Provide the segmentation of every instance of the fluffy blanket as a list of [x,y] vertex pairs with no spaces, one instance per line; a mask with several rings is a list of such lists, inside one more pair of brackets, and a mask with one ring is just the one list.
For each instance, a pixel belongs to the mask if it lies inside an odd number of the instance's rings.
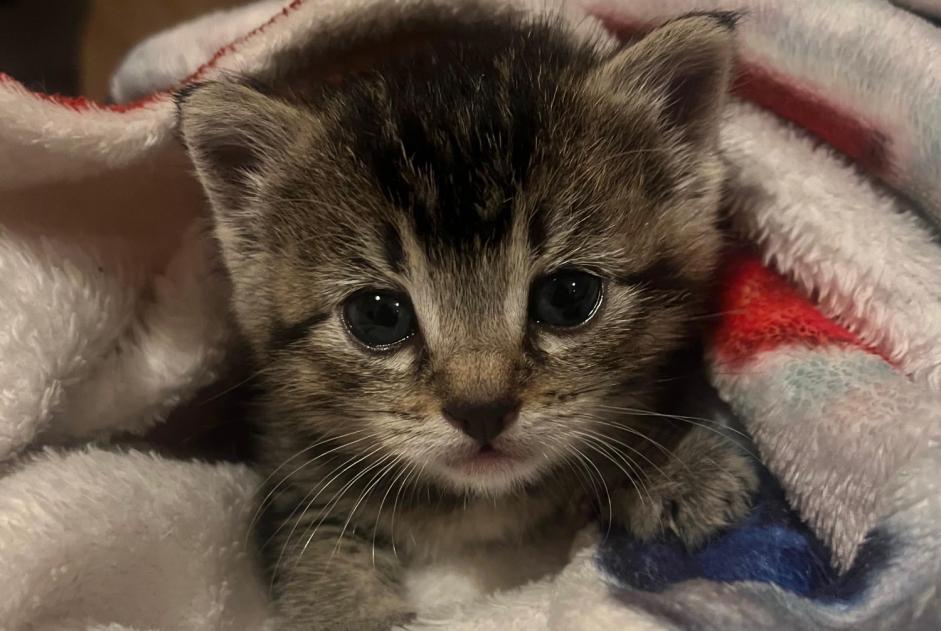
[[[740,66],[722,134],[723,149],[745,194],[735,206],[732,220],[745,245],[725,263],[720,316],[707,353],[712,382],[724,402],[703,400],[703,416],[735,415],[745,426],[767,471],[749,519],[690,554],[669,540],[641,544],[623,533],[584,532],[558,572],[516,588],[486,593],[504,577],[539,573],[551,551],[524,549],[504,559],[461,559],[412,574],[407,584],[422,614],[411,629],[805,629],[938,628],[941,624],[941,279],[941,107],[941,30],[901,6],[941,15],[936,0],[788,0],[595,0],[562,7],[586,32],[619,38],[670,16],[694,10],[742,9]],[[438,0],[269,0],[181,26],[141,44],[114,77],[114,106],[28,92],[10,77],[0,76],[0,493],[0,629],[261,629],[267,627],[267,586],[259,576],[246,535],[257,479],[243,465],[190,460],[100,445],[115,434],[143,434],[221,374],[230,341],[224,283],[215,271],[213,247],[201,227],[205,204],[175,137],[171,86],[227,72],[250,73],[300,37],[329,39],[338,21],[369,24]]]

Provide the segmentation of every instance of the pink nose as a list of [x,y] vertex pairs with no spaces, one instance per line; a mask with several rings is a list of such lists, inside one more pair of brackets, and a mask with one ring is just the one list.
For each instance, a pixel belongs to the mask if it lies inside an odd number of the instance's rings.
[[487,445],[516,420],[519,414],[520,402],[512,399],[502,399],[483,403],[460,401],[454,401],[445,405],[442,410],[444,417],[449,423],[469,436],[482,445]]

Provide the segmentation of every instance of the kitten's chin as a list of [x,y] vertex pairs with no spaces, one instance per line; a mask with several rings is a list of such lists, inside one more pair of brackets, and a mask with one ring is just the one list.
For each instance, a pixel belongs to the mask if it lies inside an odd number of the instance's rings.
[[515,490],[539,477],[541,468],[535,458],[525,458],[492,449],[483,449],[478,452],[447,460],[435,467],[436,472],[444,483],[459,492],[487,495],[501,495]]

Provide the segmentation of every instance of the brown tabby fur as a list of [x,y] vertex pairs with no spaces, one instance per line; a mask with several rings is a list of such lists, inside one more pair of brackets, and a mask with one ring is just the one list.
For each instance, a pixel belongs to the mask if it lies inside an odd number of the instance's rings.
[[[673,21],[619,51],[574,36],[561,20],[525,18],[469,5],[460,11],[429,9],[359,29],[340,25],[328,48],[319,41],[285,52],[263,76],[204,83],[179,94],[180,131],[212,203],[216,233],[234,288],[234,311],[260,370],[261,403],[257,416],[271,501],[261,524],[283,629],[385,629],[414,615],[400,587],[403,568],[465,549],[537,537],[542,526],[576,529],[583,497],[598,501],[604,518],[609,506],[599,488],[611,489],[610,518],[646,538],[669,528],[692,547],[745,512],[756,476],[741,453],[714,433],[651,414],[668,357],[690,343],[721,248],[716,216],[724,171],[715,144],[733,53],[733,27],[726,15],[696,15]],[[441,418],[444,400],[486,401],[509,395],[523,401],[519,419],[493,442],[516,456],[516,466],[490,474],[462,472],[449,464],[479,447]],[[603,304],[587,325],[564,331],[537,326],[527,316],[528,295],[535,278],[562,267],[587,270],[605,279]],[[418,313],[418,334],[392,351],[370,351],[350,336],[340,315],[344,299],[360,288],[404,290]]]

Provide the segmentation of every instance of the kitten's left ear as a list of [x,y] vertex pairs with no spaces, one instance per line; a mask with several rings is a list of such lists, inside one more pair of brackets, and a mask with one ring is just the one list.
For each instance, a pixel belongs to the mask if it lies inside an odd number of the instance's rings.
[[246,197],[252,194],[254,179],[270,164],[289,154],[291,148],[316,125],[309,114],[280,99],[266,95],[249,85],[233,81],[220,81],[193,85],[186,88],[176,95],[180,133],[201,181],[209,193],[216,213],[223,214],[239,209]]
[[691,142],[712,142],[716,137],[719,120],[726,98],[735,49],[735,15],[727,13],[707,13],[690,15],[676,19],[654,30],[641,40],[617,53],[597,70],[591,80],[603,82],[607,90],[629,97],[638,93],[654,96],[667,124],[676,128]]

